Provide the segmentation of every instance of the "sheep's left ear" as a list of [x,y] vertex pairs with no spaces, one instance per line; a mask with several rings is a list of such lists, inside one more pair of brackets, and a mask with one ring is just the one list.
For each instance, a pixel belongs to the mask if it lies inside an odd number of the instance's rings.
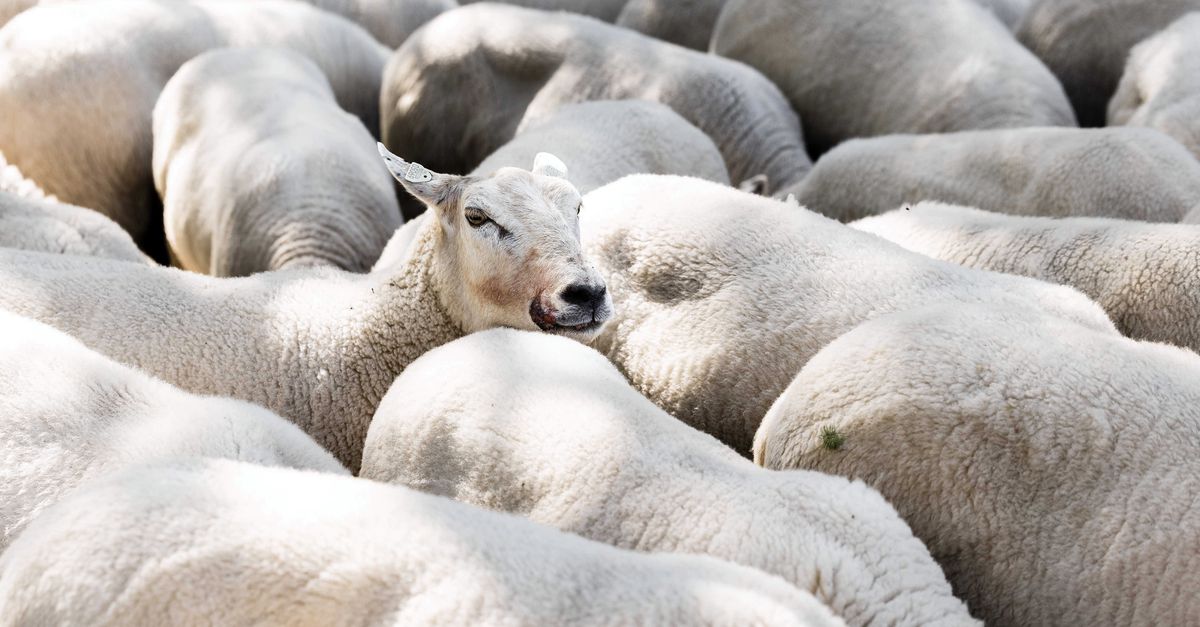
[[568,171],[566,166],[562,161],[552,154],[545,152],[540,152],[535,155],[532,172],[535,174],[566,179]]
[[439,210],[450,196],[452,191],[462,177],[436,173],[415,162],[408,162],[387,150],[382,143],[377,143],[378,151],[390,173],[415,197],[431,207]]

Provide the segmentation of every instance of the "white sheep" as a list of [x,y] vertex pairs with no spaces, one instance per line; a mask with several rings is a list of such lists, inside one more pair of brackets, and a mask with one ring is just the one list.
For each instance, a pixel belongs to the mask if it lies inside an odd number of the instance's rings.
[[4,621],[18,624],[92,625],[249,624],[298,625],[774,625],[832,627],[844,624],[810,595],[762,572],[702,556],[645,555],[613,548],[523,520],[410,490],[355,478],[220,460],[198,460],[138,468],[89,485],[41,516],[0,559],[0,599]]
[[579,194],[563,177],[566,167],[552,157],[541,157],[532,171],[506,167],[486,178],[443,175],[385,153],[388,166],[408,191],[431,207],[406,253],[386,269],[365,276],[327,268],[274,271],[243,278],[216,278],[168,268],[145,267],[89,258],[0,250],[0,306],[46,322],[76,337],[95,350],[193,392],[228,396],[258,403],[293,421],[352,469],[357,468],[370,416],[397,374],[422,353],[463,334],[495,326],[542,330],[589,341],[611,315],[612,305],[604,283],[581,251],[578,235]]
[[502,167],[528,164],[541,151],[551,152],[571,165],[571,181],[582,194],[627,175],[641,173],[686,175],[729,184],[725,163],[712,140],[669,108],[654,102],[632,101],[597,101],[565,106],[549,116],[518,128],[516,136],[477,166],[472,173],[486,175]]
[[805,136],[816,155],[849,138],[904,133],[941,133],[967,130],[1043,126],[1076,126],[1071,107],[1062,88],[1048,69],[1016,42],[1009,31],[991,14],[971,0],[840,0],[832,5],[826,0],[729,0],[713,32],[711,50],[718,54],[750,64],[780,86],[803,122]]
[[78,341],[42,323],[0,310],[0,554],[39,513],[86,481],[139,463],[188,457],[216,457],[342,473],[346,470],[296,427],[260,407],[242,401],[189,394],[89,350]]
[[1200,219],[1200,163],[1176,142],[1154,129],[1122,127],[1103,129],[1010,129],[934,135],[903,135],[848,141],[822,156],[809,175],[793,190],[802,205],[842,221],[850,221],[925,200],[943,202],[1011,214],[1059,217],[1096,216],[1162,222]]
[[1100,304],[1123,334],[1138,339],[1166,342],[1200,351],[1200,225],[1157,224],[1098,218],[1063,218],[1018,217],[935,203],[922,203],[852,223],[853,228],[880,236],[917,253],[974,268],[1016,274],[1075,287]]
[[954,598],[941,570],[899,516],[878,494],[859,483],[816,473],[763,471],[716,440],[679,422],[632,389],[621,374],[598,352],[569,340],[520,331],[494,330],[475,334],[430,351],[407,368],[384,397],[372,421],[363,455],[361,477],[401,484],[491,509],[522,514],[534,521],[623,548],[705,554],[764,570],[811,592],[850,625],[975,625],[962,602]]
[[183,268],[216,276],[240,276],[280,268],[327,265],[351,271],[367,271],[402,222],[391,176],[375,152],[373,135],[353,116],[339,109],[328,83],[318,67],[302,55],[284,48],[224,48],[203,53],[184,64],[165,86],[154,110],[154,182],[163,200],[166,235],[173,259]]
[[641,392],[669,413],[747,454],[762,416],[804,363],[825,344],[862,322],[885,313],[938,302],[1026,302],[1104,331],[1116,333],[1101,308],[1074,289],[1024,278],[968,269],[913,253],[877,237],[854,230],[796,206],[693,178],[640,175],[627,177],[586,195],[581,226],[585,251],[606,280],[617,314],[592,344],[609,357]]
[[1130,52],[1123,74],[1107,109],[1107,124],[1145,126],[1157,129],[1177,140],[1195,156],[1200,159],[1200,46],[1200,12],[1192,12],[1179,19],[1164,30],[1138,44]]
[[456,8],[459,4],[454,0],[303,0],[324,10],[338,14],[360,25],[374,36],[378,41],[391,48],[399,47],[410,35],[427,22],[443,12]]
[[615,23],[619,26],[678,45],[707,52],[717,19],[727,0],[627,0]]
[[368,129],[378,129],[379,81],[389,51],[359,27],[338,16],[298,2],[285,0],[246,2],[185,2],[177,0],[91,0],[45,3],[25,11],[0,30],[0,145],[7,158],[46,190],[64,201],[92,208],[113,218],[139,242],[162,237],[152,229],[159,212],[151,171],[153,107],[162,87],[182,63],[206,50],[222,46],[278,45],[304,53],[325,72],[342,107],[359,116]]
[[767,415],[755,441],[755,460],[771,469],[807,468],[862,479],[882,491],[940,562],[955,590],[988,625],[1194,625],[1200,623],[1200,515],[1200,386],[1200,357],[1188,350],[1103,333],[1027,309],[957,305],[900,313],[862,324],[813,357]]
[[493,4],[477,4],[442,14],[413,35],[388,62],[383,81],[382,124],[384,143],[395,152],[410,155],[441,171],[467,172],[513,137],[519,127],[546,117],[564,105],[585,101],[641,99],[664,103],[711,138],[719,149],[734,183],[765,173],[772,190],[797,182],[812,165],[805,152],[798,119],[779,90],[764,77],[742,64],[661,42],[634,32],[578,15],[545,12]]
[[146,264],[154,263],[141,252],[128,234],[109,218],[95,211],[46,199],[30,198],[0,189],[0,248],[10,248],[51,253],[94,256]]
[[1200,9],[1199,0],[1033,0],[1017,30],[1018,39],[1045,63],[1061,82],[1074,107],[1079,123],[1084,126],[1101,126],[1105,124],[1106,106],[1118,84],[1129,52],[1137,43],[1161,30],[1186,13]]

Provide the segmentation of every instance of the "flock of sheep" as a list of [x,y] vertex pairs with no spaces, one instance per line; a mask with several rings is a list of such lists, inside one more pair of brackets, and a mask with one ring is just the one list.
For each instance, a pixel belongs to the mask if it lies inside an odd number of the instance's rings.
[[0,625],[125,625],[660,624],[683,625],[1196,625],[1200,623],[1200,114],[1200,0],[515,0],[502,4],[436,0],[0,0]]

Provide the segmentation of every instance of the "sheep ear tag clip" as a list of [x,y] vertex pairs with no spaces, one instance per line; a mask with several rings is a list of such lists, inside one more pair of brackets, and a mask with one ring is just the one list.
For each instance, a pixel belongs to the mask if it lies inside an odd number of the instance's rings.
[[409,165],[404,175],[405,180],[412,183],[421,183],[430,181],[433,178],[431,172],[418,163],[412,162]]

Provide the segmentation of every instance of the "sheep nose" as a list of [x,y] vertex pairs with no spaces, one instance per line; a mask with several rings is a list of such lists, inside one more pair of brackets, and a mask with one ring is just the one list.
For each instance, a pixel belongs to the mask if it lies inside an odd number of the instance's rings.
[[561,291],[559,295],[562,301],[568,304],[596,311],[604,304],[607,289],[605,284],[597,285],[577,283],[568,286]]

